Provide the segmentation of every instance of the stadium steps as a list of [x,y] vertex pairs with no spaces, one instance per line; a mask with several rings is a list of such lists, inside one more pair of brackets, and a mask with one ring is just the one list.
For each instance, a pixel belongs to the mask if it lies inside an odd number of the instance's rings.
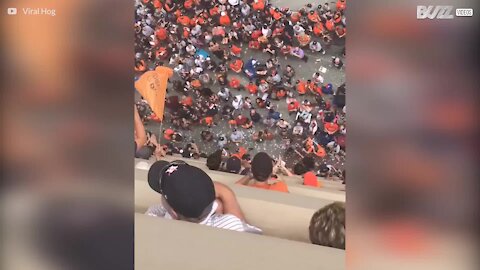
[[337,249],[290,241],[276,238],[216,229],[185,222],[155,218],[140,214],[135,214],[135,268],[143,270],[154,269],[206,269],[210,270],[225,269],[235,270],[254,269],[265,269],[288,270],[294,269],[311,270],[318,269],[341,270],[345,269],[345,251]]

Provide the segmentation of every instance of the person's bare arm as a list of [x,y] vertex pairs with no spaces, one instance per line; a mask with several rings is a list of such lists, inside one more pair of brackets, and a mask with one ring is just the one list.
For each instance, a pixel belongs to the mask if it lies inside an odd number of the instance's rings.
[[221,201],[224,213],[233,215],[239,218],[240,220],[245,221],[245,218],[243,213],[238,202],[234,193],[230,188],[223,184],[218,182],[214,182],[215,191],[216,195],[216,198]]
[[138,149],[143,146],[144,146],[147,140],[147,137],[144,126],[141,119],[139,114],[135,105],[134,106],[134,126],[135,138],[134,138]]
[[249,181],[253,178],[249,175],[247,175],[243,177],[236,181],[235,184],[246,185],[248,185]]

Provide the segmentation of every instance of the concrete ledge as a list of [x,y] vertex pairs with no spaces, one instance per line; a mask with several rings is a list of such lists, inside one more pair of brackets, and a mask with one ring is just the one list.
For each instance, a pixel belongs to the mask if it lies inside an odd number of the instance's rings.
[[297,269],[308,270],[320,269],[339,270],[345,269],[345,251],[337,249],[301,243],[268,237],[230,231],[179,221],[165,220],[160,218],[150,217],[140,214],[135,214],[135,269],[141,270],[164,269],[201,269],[210,270],[223,269],[239,270],[252,269],[264,269],[287,270]]

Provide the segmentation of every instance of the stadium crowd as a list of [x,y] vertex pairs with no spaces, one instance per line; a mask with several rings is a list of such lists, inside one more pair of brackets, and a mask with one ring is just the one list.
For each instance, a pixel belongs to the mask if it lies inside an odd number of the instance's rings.
[[[324,79],[321,70],[315,70],[310,78],[304,80],[297,77],[293,65],[282,65],[280,59],[300,59],[305,62],[316,61],[310,56],[327,54],[333,41],[346,38],[345,0],[339,0],[333,5],[326,3],[319,5],[307,4],[299,10],[275,7],[266,0],[137,0],[135,19],[135,69],[138,78],[141,74],[158,66],[170,66],[174,70],[165,104],[166,110],[162,123],[163,129],[158,138],[153,132],[146,132],[143,126],[144,121],[159,121],[159,117],[149,108],[147,100],[142,99],[136,103],[135,128],[135,156],[148,159],[153,155],[158,160],[149,179],[150,187],[164,196],[162,206],[153,206],[147,213],[151,215],[167,217],[240,231],[261,233],[260,229],[247,224],[233,193],[229,188],[213,181],[204,172],[188,164],[164,163],[161,158],[166,155],[179,154],[186,158],[206,158],[208,168],[243,175],[238,184],[288,193],[288,188],[279,175],[302,175],[305,185],[318,186],[317,176],[328,177],[333,175],[345,181],[345,172],[342,167],[328,164],[327,160],[342,161],[345,155],[346,118],[345,83],[335,86]],[[196,187],[191,183],[168,189],[168,183],[182,184],[178,181],[165,181],[169,178],[182,179],[189,175],[197,175],[199,195],[196,208],[192,209],[182,203],[181,189]],[[257,145],[277,139],[285,153],[275,157],[251,147],[246,147],[245,141],[254,141]],[[344,48],[340,55],[332,55],[330,68],[343,70],[345,52]],[[318,235],[320,221],[311,219],[311,242],[323,242]],[[201,128],[200,137],[188,138],[183,132]],[[259,52],[267,56],[267,61],[252,56],[251,51]],[[228,123],[229,133],[217,128],[220,122]],[[284,161],[288,155],[295,155],[297,162],[288,164]],[[323,217],[332,213],[332,209],[320,212],[313,217]],[[215,151],[209,151],[201,145],[214,145]],[[278,105],[284,101],[288,111],[282,111]],[[343,208],[333,204],[334,209]]]

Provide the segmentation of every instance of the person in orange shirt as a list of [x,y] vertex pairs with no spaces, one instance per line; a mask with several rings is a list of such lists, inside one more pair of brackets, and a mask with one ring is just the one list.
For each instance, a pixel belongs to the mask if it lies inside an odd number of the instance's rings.
[[297,36],[297,39],[300,45],[300,47],[302,47],[306,46],[310,43],[311,39],[310,35],[305,34],[301,34]]
[[318,36],[318,37],[322,36],[322,34],[324,30],[323,24],[320,22],[319,22],[315,24],[313,30],[314,35]]
[[230,53],[234,56],[240,57],[242,50],[241,48],[235,45],[231,45],[230,48]]
[[220,25],[227,26],[229,26],[231,24],[231,20],[229,16],[228,16],[226,12],[222,12],[220,17],[219,20]]
[[316,94],[317,88],[317,86],[314,81],[310,80],[308,80],[307,83],[307,90],[311,92],[312,94]]
[[193,8],[194,4],[193,0],[187,0],[184,2],[184,6],[186,10],[187,9],[188,10]]
[[232,78],[229,83],[229,84],[231,88],[239,90],[241,88],[241,84],[239,79],[235,78]]
[[316,23],[320,22],[320,18],[317,12],[316,12],[312,10],[311,10],[307,16],[310,22],[315,23]]
[[325,26],[327,30],[331,32],[334,31],[335,25],[333,20],[331,19],[327,21],[326,20]]
[[202,84],[200,80],[196,79],[194,80],[193,80],[191,84],[193,88],[197,90],[201,88],[202,86]]
[[182,15],[183,16],[178,17],[177,22],[184,26],[189,26],[190,22],[190,18],[186,16]]
[[246,87],[250,94],[255,95],[257,94],[258,88],[256,84],[252,82],[250,82]]
[[159,0],[154,0],[153,3],[154,7],[158,10],[161,11],[163,7],[161,1]]
[[292,14],[290,16],[290,21],[294,24],[295,24],[300,20],[301,16],[302,15],[298,12],[292,12]]
[[271,8],[269,12],[270,12],[270,14],[276,21],[280,20],[283,16],[283,15],[278,8]]
[[[251,174],[241,178],[235,183],[238,184],[263,189],[276,191],[288,193],[288,186],[282,181],[278,179],[272,180],[273,166],[273,160],[266,152],[261,152],[256,154],[251,163]],[[270,181],[275,181],[272,183],[267,183]]]
[[164,27],[160,27],[156,32],[156,38],[157,36],[158,40],[163,41],[167,39],[168,35],[167,31]]
[[257,11],[261,11],[265,9],[265,4],[264,0],[254,0],[254,3],[252,5],[253,9]]
[[231,63],[230,64],[229,66],[231,70],[237,73],[239,73],[242,71],[243,65],[243,61],[241,59],[237,59],[235,60]]
[[240,146],[237,150],[237,153],[231,155],[232,157],[236,157],[240,159],[241,160],[244,155],[248,153],[248,152],[245,148]]
[[346,0],[338,0],[336,3],[337,10],[341,11],[345,10],[346,6]]
[[301,95],[305,95],[307,91],[307,84],[305,82],[298,80],[297,83],[296,88],[300,96]]
[[326,156],[326,152],[324,148],[322,146],[318,145],[317,144],[317,149],[315,153],[315,155],[319,157],[320,158],[324,158]]
[[331,135],[336,133],[339,129],[339,128],[338,124],[337,124],[333,122],[329,122],[324,124],[324,128],[327,133]]
[[289,114],[297,113],[297,111],[298,111],[300,107],[300,103],[296,100],[294,100],[289,103],[287,107]]
[[282,88],[280,89],[276,92],[276,95],[277,99],[281,99],[285,97],[286,96],[286,92],[285,89]]
[[209,116],[208,116],[204,118],[203,121],[204,122],[206,126],[211,127],[213,125],[214,121],[213,122],[213,117]]

